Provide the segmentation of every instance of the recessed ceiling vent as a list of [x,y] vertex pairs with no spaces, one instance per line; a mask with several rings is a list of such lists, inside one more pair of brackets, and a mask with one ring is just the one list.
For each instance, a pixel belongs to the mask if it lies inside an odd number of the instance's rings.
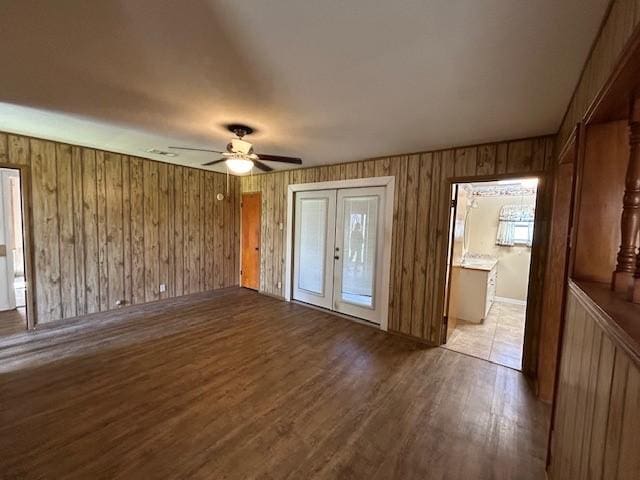
[[146,150],[148,153],[160,155],[170,157],[175,157],[179,155],[177,153],[160,150],[155,148],[153,148]]

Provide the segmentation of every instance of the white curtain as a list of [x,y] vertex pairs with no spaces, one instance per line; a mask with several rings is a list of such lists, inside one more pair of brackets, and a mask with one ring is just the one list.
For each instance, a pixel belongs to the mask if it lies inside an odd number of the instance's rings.
[[502,246],[514,246],[514,229],[515,223],[510,221],[499,220],[498,228],[497,233],[496,244]]
[[522,226],[523,222],[528,228],[528,233],[527,238],[523,241],[521,240],[517,243],[523,243],[531,247],[533,236],[533,226],[535,211],[534,205],[506,205],[501,208],[499,216],[499,221],[496,239],[496,244],[502,246],[512,246],[516,244],[515,233],[516,224]]

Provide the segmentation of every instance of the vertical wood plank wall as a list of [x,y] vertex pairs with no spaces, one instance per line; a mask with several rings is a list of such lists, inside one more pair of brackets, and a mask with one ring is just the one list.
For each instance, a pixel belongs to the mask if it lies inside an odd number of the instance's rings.
[[[223,174],[158,162],[150,160],[0,132],[0,164],[29,166],[31,172],[33,248],[37,322],[43,323],[117,308],[116,302],[122,300],[126,306],[238,284],[239,226],[238,219],[240,186],[236,177],[230,183],[230,195],[222,201],[216,200],[216,193],[224,192],[226,179]],[[160,283],[166,284],[166,292],[160,292]]]
[[[575,258],[572,275],[578,279],[609,283],[616,266],[616,255],[621,242],[620,217],[622,210],[622,198],[624,197],[626,172],[629,161],[629,141],[627,120],[590,125],[585,129],[584,142],[584,154],[580,192],[580,204],[576,206],[575,231],[576,229]],[[602,228],[603,224],[612,228]]]
[[640,23],[640,0],[613,0],[609,13],[595,42],[591,53],[587,61],[564,117],[559,131],[557,144],[561,147],[565,144],[576,124],[581,121],[585,113],[607,81],[627,43]]
[[615,341],[603,329],[597,319],[600,314],[591,301],[572,284],[568,295],[562,358],[559,377],[556,411],[551,453],[551,461],[548,471],[550,480],[597,479],[637,480],[640,476],[640,456],[638,451],[640,440],[640,368]]
[[[448,219],[450,199],[448,179],[459,176],[468,179],[507,174],[524,175],[546,171],[552,164],[554,137],[546,136],[537,138],[366,160],[358,162],[285,171],[242,177],[242,192],[262,192],[262,237],[260,291],[272,295],[284,297],[284,274],[287,186],[293,184],[382,176],[396,176],[394,207],[389,322],[390,330],[422,339],[434,344],[440,344],[443,336],[442,323],[446,266],[443,260],[448,242]],[[541,239],[546,235],[540,231]]]

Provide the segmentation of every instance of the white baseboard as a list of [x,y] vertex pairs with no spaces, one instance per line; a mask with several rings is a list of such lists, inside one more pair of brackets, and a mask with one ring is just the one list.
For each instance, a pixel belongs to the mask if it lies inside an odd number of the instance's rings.
[[495,296],[494,299],[495,302],[507,303],[512,304],[526,306],[526,301],[515,299],[505,297]]

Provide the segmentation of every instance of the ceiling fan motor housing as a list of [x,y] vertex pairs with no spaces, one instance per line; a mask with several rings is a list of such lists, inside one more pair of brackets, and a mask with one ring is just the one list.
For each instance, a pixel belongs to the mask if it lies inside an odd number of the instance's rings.
[[252,144],[249,142],[243,140],[239,139],[232,139],[227,146],[228,152],[232,153],[248,155],[252,153],[253,149]]

